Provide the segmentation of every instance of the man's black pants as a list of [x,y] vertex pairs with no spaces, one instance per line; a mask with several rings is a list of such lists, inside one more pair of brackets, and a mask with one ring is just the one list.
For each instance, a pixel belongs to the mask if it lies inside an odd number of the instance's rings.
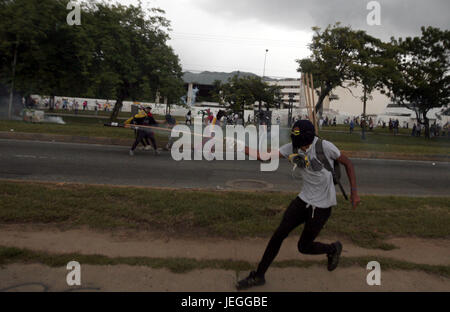
[[132,147],[131,148],[132,151],[134,151],[139,143],[142,143],[145,147],[145,143],[144,139],[147,140],[147,144],[148,144],[148,140],[149,138],[152,145],[155,150],[157,149],[156,141],[155,140],[154,133],[151,131],[146,130],[142,130],[138,129],[136,132],[136,138],[134,143]]
[[318,254],[330,254],[336,251],[332,244],[325,244],[318,242],[313,242],[318,235],[331,214],[331,207],[327,208],[315,208],[313,216],[313,209],[310,205],[308,208],[306,203],[297,196],[289,205],[285,212],[281,223],[270,240],[262,258],[258,266],[257,275],[264,276],[270,265],[278,253],[282,243],[292,230],[301,224],[305,223],[304,229],[298,242],[298,249],[300,253],[317,255]]

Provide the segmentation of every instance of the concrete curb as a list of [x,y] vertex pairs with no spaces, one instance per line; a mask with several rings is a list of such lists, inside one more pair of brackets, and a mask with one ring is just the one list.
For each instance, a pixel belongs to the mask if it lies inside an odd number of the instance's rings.
[[[288,191],[259,188],[261,189],[248,188],[250,189],[238,188],[233,189],[229,188],[223,188],[219,189],[215,187],[187,187],[183,188],[175,187],[151,186],[133,185],[122,185],[116,184],[94,183],[70,182],[60,182],[44,180],[27,180],[4,178],[0,178],[0,182],[27,184],[36,184],[61,187],[68,186],[77,187],[75,186],[86,187],[104,187],[121,189],[128,188],[147,190],[174,191],[194,192],[235,193],[245,193],[243,194],[252,193],[264,193],[289,194],[294,196],[298,195],[298,191]],[[397,197],[420,198],[450,198],[450,196],[442,195],[402,195],[394,195]],[[371,193],[358,193],[359,196],[365,196],[386,197],[392,195],[387,195]],[[342,195],[338,193],[337,196]]]
[[[76,143],[93,144],[106,145],[131,146],[135,140],[131,139],[118,138],[96,137],[67,135],[36,133],[12,132],[0,131],[0,139],[22,140],[41,141],[59,142],[68,143]],[[384,159],[404,160],[429,161],[450,162],[450,155],[419,155],[399,153],[368,152],[364,151],[347,151],[343,150],[342,152],[346,154],[350,158]]]
[[391,153],[375,152],[353,151],[348,151],[342,150],[342,152],[350,158],[380,159],[402,160],[421,161],[431,161],[446,162],[450,162],[450,155],[420,155],[400,153]]
[[41,141],[72,143],[98,144],[103,145],[108,145],[131,146],[135,140],[132,139],[117,138],[97,137],[83,136],[65,135],[54,134],[36,133],[10,132],[0,131],[0,139],[22,140]]

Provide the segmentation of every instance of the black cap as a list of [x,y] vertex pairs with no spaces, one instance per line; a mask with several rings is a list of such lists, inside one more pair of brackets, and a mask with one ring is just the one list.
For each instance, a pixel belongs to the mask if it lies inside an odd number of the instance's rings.
[[315,129],[313,124],[308,120],[299,120],[294,123],[294,124],[291,131],[291,140],[294,148],[298,148],[312,144],[313,141],[315,136]]

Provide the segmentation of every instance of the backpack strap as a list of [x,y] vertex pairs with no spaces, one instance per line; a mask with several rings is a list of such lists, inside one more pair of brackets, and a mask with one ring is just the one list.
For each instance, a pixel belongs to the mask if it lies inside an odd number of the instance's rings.
[[324,166],[326,169],[332,173],[333,180],[334,184],[338,184],[340,188],[345,199],[348,200],[348,198],[343,187],[338,178],[335,171],[329,162],[324,153],[323,144],[323,140],[319,138],[318,139],[316,143],[315,148],[316,155],[319,160]]
[[316,143],[315,148],[316,155],[319,160],[324,166],[326,169],[332,173],[334,182],[336,182],[336,176],[335,172],[333,168],[326,157],[324,153],[323,144],[322,145],[323,140],[319,138],[318,139]]

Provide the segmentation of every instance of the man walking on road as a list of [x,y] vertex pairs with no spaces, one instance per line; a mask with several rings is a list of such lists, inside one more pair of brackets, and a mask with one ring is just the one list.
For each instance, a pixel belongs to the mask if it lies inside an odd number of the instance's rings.
[[351,187],[351,201],[354,209],[360,201],[356,187],[356,181],[354,169],[350,160],[338,150],[334,144],[316,137],[313,124],[307,120],[300,120],[294,124],[291,134],[291,143],[282,146],[279,151],[280,157],[287,158],[301,169],[303,184],[301,192],[290,204],[286,210],[281,222],[269,242],[256,271],[252,271],[248,277],[238,282],[236,288],[240,290],[265,284],[265,273],[278,253],[283,241],[293,229],[304,223],[304,228],[298,243],[298,249],[300,253],[313,255],[326,254],[328,258],[328,270],[332,271],[337,267],[342,249],[342,244],[338,241],[331,244],[326,244],[314,241],[327,221],[331,214],[332,207],[337,205],[336,197],[335,184],[339,179],[337,164],[344,165]]

